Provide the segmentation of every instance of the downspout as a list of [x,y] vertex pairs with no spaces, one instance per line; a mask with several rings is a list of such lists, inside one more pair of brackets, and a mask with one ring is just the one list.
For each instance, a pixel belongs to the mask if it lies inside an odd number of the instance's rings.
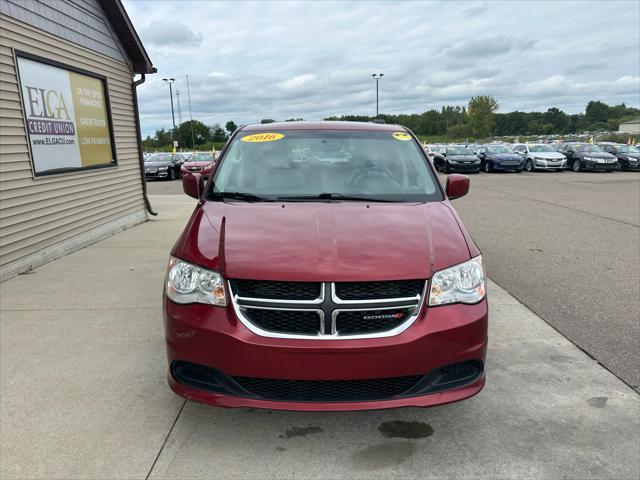
[[147,187],[145,175],[143,150],[140,121],[137,94],[137,87],[145,82],[145,75],[143,72],[140,79],[132,83],[132,91],[134,108],[136,131],[138,147],[139,163],[142,187],[143,197],[147,211],[151,215],[156,216],[157,212],[153,211],[147,193]]

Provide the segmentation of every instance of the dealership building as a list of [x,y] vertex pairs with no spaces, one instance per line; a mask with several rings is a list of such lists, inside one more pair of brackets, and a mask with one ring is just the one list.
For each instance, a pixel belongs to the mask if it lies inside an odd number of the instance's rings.
[[151,209],[147,200],[144,179],[136,89],[155,70],[120,0],[0,0],[0,281],[26,271],[146,220]]
[[631,121],[625,122],[620,124],[618,133],[640,134],[640,119],[636,119]]

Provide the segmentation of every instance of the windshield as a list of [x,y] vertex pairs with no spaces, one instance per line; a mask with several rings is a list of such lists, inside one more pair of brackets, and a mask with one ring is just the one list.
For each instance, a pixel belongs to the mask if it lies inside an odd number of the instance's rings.
[[469,148],[463,147],[447,147],[446,152],[449,155],[473,155],[473,153]]
[[532,152],[536,153],[545,152],[555,152],[555,151],[551,146],[543,144],[539,144],[541,145],[529,145],[529,151]]
[[172,160],[172,154],[152,154],[144,161],[150,163],[167,162],[171,162]]
[[506,146],[499,145],[497,146],[487,146],[487,152],[493,154],[513,154],[514,152],[510,147]]
[[195,153],[189,156],[187,162],[209,162],[213,161],[213,155],[210,153],[204,152],[206,153]]
[[640,153],[640,151],[638,148],[631,146],[622,146],[617,148],[618,152],[623,153]]
[[253,196],[253,201],[264,200],[300,201],[359,200],[421,202],[443,200],[443,196],[420,148],[409,135],[403,132],[344,130],[285,130],[265,133],[241,132],[232,142],[222,159],[208,192],[208,199],[236,198],[249,199],[249,195]]
[[594,153],[599,153],[604,151],[597,145],[591,144],[580,144],[575,146],[575,150],[579,152]]

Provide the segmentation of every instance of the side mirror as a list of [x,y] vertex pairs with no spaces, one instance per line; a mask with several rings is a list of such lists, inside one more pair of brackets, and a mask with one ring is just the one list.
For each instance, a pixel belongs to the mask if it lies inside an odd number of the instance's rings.
[[204,180],[201,174],[197,173],[189,173],[184,175],[182,179],[183,189],[184,193],[191,197],[199,200],[204,190]]
[[441,156],[446,157],[447,156],[446,152],[441,152]]
[[447,177],[446,186],[446,194],[449,200],[451,200],[462,197],[468,193],[470,184],[470,180],[467,176],[458,174],[452,174]]

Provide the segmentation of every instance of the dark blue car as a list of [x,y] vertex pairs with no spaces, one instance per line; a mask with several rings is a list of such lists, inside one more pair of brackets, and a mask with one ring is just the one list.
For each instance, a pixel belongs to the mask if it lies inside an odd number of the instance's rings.
[[482,166],[485,172],[502,171],[514,171],[518,173],[522,172],[524,165],[524,158],[516,153],[508,146],[500,144],[494,145],[483,145],[478,149],[477,154],[481,160]]

